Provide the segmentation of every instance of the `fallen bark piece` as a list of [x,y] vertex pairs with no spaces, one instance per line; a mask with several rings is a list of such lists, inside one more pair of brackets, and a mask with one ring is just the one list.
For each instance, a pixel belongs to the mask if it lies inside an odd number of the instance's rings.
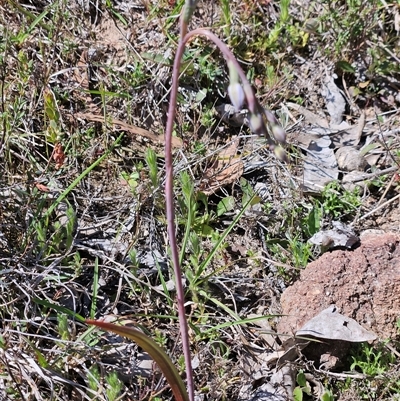
[[338,309],[335,305],[331,305],[306,323],[301,329],[296,332],[296,336],[312,336],[321,339],[341,340],[351,342],[362,342],[375,340],[378,337],[373,333],[365,329],[354,320],[339,313]]
[[313,192],[320,192],[326,184],[337,179],[339,172],[335,155],[333,151],[330,147],[331,141],[328,136],[321,136],[321,137],[311,142],[310,143],[307,150],[307,154],[304,161],[304,178],[303,185],[306,190]]
[[200,190],[206,195],[210,195],[214,193],[224,186],[234,183],[237,180],[242,176],[244,169],[243,163],[240,158],[236,156],[239,143],[239,138],[235,138],[228,147],[221,150],[214,161],[204,173],[200,186]]
[[321,246],[323,252],[329,249],[337,247],[342,247],[351,248],[359,242],[359,239],[351,228],[338,221],[332,221],[332,229],[326,230],[321,230],[313,235],[308,241],[310,244]]

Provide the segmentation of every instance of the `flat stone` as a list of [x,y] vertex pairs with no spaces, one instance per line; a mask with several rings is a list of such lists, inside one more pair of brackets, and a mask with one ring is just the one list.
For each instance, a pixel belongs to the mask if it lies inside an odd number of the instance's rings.
[[282,315],[277,327],[278,333],[287,334],[293,334],[308,321],[330,305],[335,304],[343,315],[352,318],[368,330],[372,331],[382,338],[393,338],[399,334],[396,323],[400,316],[400,236],[393,233],[376,233],[372,232],[362,236],[360,246],[353,250],[335,250],[324,254],[317,260],[311,263],[301,272],[300,279],[293,285],[285,290],[281,298]]

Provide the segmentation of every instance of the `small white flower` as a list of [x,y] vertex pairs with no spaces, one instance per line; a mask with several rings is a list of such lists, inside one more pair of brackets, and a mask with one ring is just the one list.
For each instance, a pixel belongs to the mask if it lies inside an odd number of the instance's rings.
[[270,128],[272,129],[272,133],[276,141],[280,143],[285,143],[286,139],[286,134],[284,129],[279,125],[274,125]]
[[261,135],[264,133],[264,123],[263,118],[261,114],[251,114],[250,116],[249,123],[251,131],[256,134]]
[[245,97],[243,89],[239,82],[235,83],[231,83],[228,87],[228,94],[234,107],[235,107],[236,111],[240,111],[245,99]]

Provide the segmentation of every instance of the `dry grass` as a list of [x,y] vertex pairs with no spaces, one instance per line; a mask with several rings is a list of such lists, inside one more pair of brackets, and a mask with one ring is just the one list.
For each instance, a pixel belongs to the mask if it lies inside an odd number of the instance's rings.
[[[163,137],[177,27],[175,17],[180,6],[167,1],[126,2],[34,1],[24,3],[8,0],[0,6],[0,274],[0,400],[113,400],[109,374],[116,371],[122,384],[118,397],[125,400],[167,400],[172,395],[157,371],[138,348],[118,337],[102,333],[82,323],[83,318],[117,319],[141,327],[166,348],[179,368],[183,368],[165,230],[163,183]],[[359,28],[364,34],[356,44],[340,35],[352,23],[348,3],[338,1],[335,13],[348,16],[340,20],[326,4],[316,5],[293,1],[290,7],[290,19],[282,28],[277,39],[271,42],[271,33],[282,15],[278,3],[267,1],[232,1],[228,25],[219,3],[200,2],[192,26],[209,26],[233,48],[247,70],[264,104],[277,111],[291,136],[291,165],[279,164],[267,150],[265,141],[251,137],[246,126],[236,127],[224,121],[213,107],[228,102],[225,97],[227,75],[221,55],[201,39],[192,42],[188,51],[186,70],[182,72],[182,98],[178,108],[175,145],[176,173],[188,172],[195,186],[210,196],[196,195],[199,211],[193,230],[200,242],[200,253],[189,247],[183,264],[187,274],[195,275],[194,257],[203,261],[242,204],[242,197],[259,184],[267,184],[268,195],[237,224],[193,288],[188,281],[188,313],[190,317],[196,384],[200,400],[235,400],[243,386],[253,382],[252,374],[244,375],[241,362],[254,349],[270,347],[253,324],[222,325],[244,319],[252,313],[260,315],[279,314],[279,294],[297,275],[293,254],[290,242],[295,237],[301,250],[308,233],[300,228],[314,200],[301,193],[301,150],[296,147],[296,136],[305,124],[283,106],[285,101],[299,101],[312,112],[321,115],[320,80],[335,68],[347,94],[356,89],[360,92],[349,99],[348,122],[357,122],[361,110],[367,111],[367,134],[382,145],[379,168],[393,165],[398,156],[398,108],[399,70],[395,63],[399,48],[395,5],[373,5],[373,18]],[[363,195],[365,209],[358,209],[359,216],[374,208],[387,187],[386,198],[398,189],[386,177],[377,188]],[[181,181],[177,180],[178,239],[184,238],[185,205]],[[157,156],[157,184],[153,183],[146,152],[151,148]],[[234,208],[218,216],[217,205],[225,197],[234,196]],[[349,64],[360,63],[353,75],[336,68],[343,57]],[[304,31],[304,24],[321,15],[315,34]],[[225,167],[220,155],[235,143],[235,136],[240,138]],[[372,225],[373,221],[367,219],[354,223],[361,229]],[[304,259],[319,256],[315,248]],[[203,89],[205,97],[195,99]],[[340,53],[328,51],[339,46]]]

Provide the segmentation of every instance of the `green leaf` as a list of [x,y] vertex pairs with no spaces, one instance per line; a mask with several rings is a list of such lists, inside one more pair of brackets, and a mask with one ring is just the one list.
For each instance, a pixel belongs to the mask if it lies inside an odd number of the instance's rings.
[[207,94],[207,89],[204,88],[202,89],[198,92],[196,96],[195,101],[199,103],[203,101],[206,98]]
[[97,257],[95,258],[94,269],[93,282],[92,299],[90,311],[90,318],[94,320],[96,312],[97,307],[97,303],[99,284],[99,268],[98,259]]
[[360,156],[364,156],[372,150],[379,147],[381,145],[377,143],[370,143],[362,148],[360,152]]
[[173,60],[169,58],[165,58],[164,55],[150,52],[144,52],[140,55],[143,59],[148,60],[149,60],[158,64],[164,64],[162,65],[172,66],[173,62]]
[[301,370],[300,370],[296,377],[296,382],[302,387],[306,387],[307,385],[307,381],[303,371]]
[[334,399],[332,393],[328,390],[324,390],[326,391],[322,394],[321,399],[321,401],[334,401]]
[[302,401],[303,399],[303,392],[301,388],[300,387],[296,387],[293,392],[293,396],[295,401]]
[[66,314],[75,319],[82,322],[86,320],[80,315],[62,306],[58,305],[55,304],[48,301],[39,299],[37,298],[33,298],[33,301],[37,304],[45,306],[49,308],[51,308],[60,313],[62,313]]
[[212,235],[215,231],[211,226],[207,224],[203,224],[201,227],[201,235],[205,237],[211,237]]
[[321,208],[317,205],[315,205],[308,215],[304,222],[306,226],[305,230],[310,237],[312,236],[320,230],[321,221],[322,219],[322,215]]
[[59,123],[60,117],[60,116],[54,93],[52,91],[50,88],[45,88],[43,93],[44,103],[44,108],[45,114],[51,123],[51,121],[53,121],[57,124]]
[[166,353],[153,340],[141,332],[131,327],[121,326],[101,321],[91,320],[86,320],[87,325],[88,324],[94,325],[106,331],[111,332],[130,339],[134,341],[148,353],[151,357],[159,366],[170,386],[176,401],[190,401],[184,384],[176,368]]
[[36,355],[39,366],[40,366],[44,368],[48,368],[49,365],[46,359],[42,353],[37,349],[34,350]]
[[229,196],[224,198],[218,203],[217,208],[217,216],[220,216],[234,209],[235,204],[235,200],[233,196]]
[[38,364],[42,367],[44,368],[48,368],[49,366],[49,364],[44,356],[39,349],[37,349],[35,345],[30,341],[26,338],[24,338],[24,340],[33,350],[36,356]]
[[356,71],[354,67],[351,64],[344,60],[342,60],[337,62],[336,67],[340,69],[345,72],[355,73]]
[[153,186],[155,189],[158,185],[158,173],[157,160],[157,156],[154,150],[149,147],[149,148],[146,149],[145,156],[145,160],[147,165],[149,169],[149,175]]
[[256,195],[252,187],[248,181],[242,177],[241,179],[240,177],[240,184],[242,191],[242,206],[244,207],[245,204],[252,198],[251,206],[256,205],[254,204],[260,203],[261,199],[260,197]]

